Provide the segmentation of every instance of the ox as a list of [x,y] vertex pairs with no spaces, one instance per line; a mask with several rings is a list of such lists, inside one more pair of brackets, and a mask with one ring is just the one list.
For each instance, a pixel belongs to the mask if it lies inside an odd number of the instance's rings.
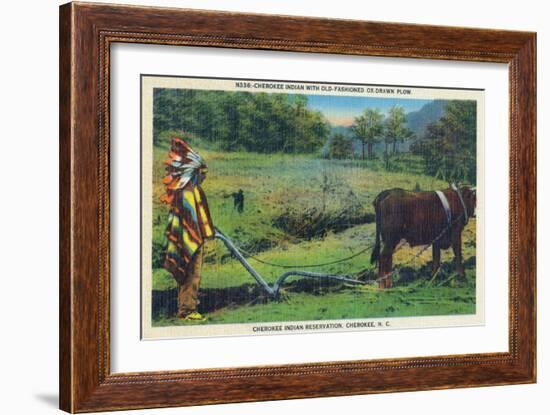
[[[461,240],[462,232],[469,219],[475,215],[476,201],[476,193],[475,188],[465,187],[456,188],[453,184],[450,189],[443,190],[438,193],[431,191],[414,192],[401,189],[392,189],[381,192],[375,199],[373,203],[376,215],[376,241],[371,258],[371,263],[379,262],[379,288],[392,288],[392,259],[394,251],[400,242],[404,240],[411,246],[428,245],[432,244],[433,256],[432,273],[436,272],[440,265],[440,250],[452,247],[455,258],[456,269],[460,277],[464,279],[464,267],[462,261],[462,244]],[[383,246],[381,251],[381,241]]]

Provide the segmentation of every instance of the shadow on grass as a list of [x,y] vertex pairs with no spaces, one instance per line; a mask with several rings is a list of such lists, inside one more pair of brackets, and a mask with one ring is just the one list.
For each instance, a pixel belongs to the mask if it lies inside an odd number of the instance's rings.
[[[213,288],[204,288],[199,290],[199,297],[200,303],[198,309],[199,313],[208,313],[222,308],[241,305],[264,302],[268,301],[263,291],[256,284],[245,284],[237,287]],[[166,290],[153,290],[152,295],[152,300],[153,320],[163,317],[174,317],[177,311],[177,288]]]
[[[441,263],[440,268],[433,282],[434,285],[448,285],[453,279],[455,283],[464,284],[468,284],[473,281],[469,280],[468,275],[473,271],[475,277],[476,257],[472,256],[465,260],[463,264],[466,272],[466,280],[461,280],[456,274],[456,267],[453,261]],[[395,283],[396,286],[405,286],[413,284],[417,282],[428,282],[432,277],[432,263],[431,261],[417,269],[407,266],[400,268]],[[474,276],[473,282],[475,282],[475,278]]]
[[[201,313],[208,313],[223,308],[265,303],[272,301],[260,287],[255,284],[242,284],[244,285],[234,287],[214,288],[201,288],[199,292],[199,297],[200,303],[197,310]],[[284,284],[284,291],[289,292],[306,292],[313,295],[322,295],[328,292],[332,292],[337,291],[343,288],[344,284],[338,281],[330,280],[304,279],[298,279]],[[177,288],[165,290],[153,290],[152,295],[152,319],[156,320],[163,317],[168,318],[174,317],[177,312]],[[282,301],[285,297],[284,293],[281,293]]]
[[[394,274],[394,286],[407,286],[422,283],[427,283],[432,278],[432,262],[430,261],[418,268],[410,266],[396,267]],[[441,263],[440,268],[433,282],[435,285],[448,283],[456,272],[454,261],[450,261]],[[360,280],[365,281],[374,281],[378,278],[377,267],[365,270],[358,273],[356,277]],[[474,272],[474,277],[473,282],[475,282],[476,257],[472,256],[463,262],[466,273],[466,280],[461,283],[468,283],[472,282],[468,278],[468,273]],[[461,279],[455,278],[459,283]]]
[[[255,284],[244,284],[236,287],[212,288],[202,288],[199,292],[200,303],[198,309],[199,313],[209,313],[224,308],[238,307],[244,305],[263,304],[272,301],[260,287]],[[288,282],[284,287],[284,292],[305,293],[313,295],[322,295],[350,288],[348,284],[333,280],[325,279],[312,279],[302,278]],[[162,318],[173,318],[177,312],[177,288],[165,290],[153,290],[152,299],[153,321]],[[476,261],[475,257],[470,257],[464,262],[467,278],[462,282],[457,278],[453,278],[455,267],[453,262],[442,263],[440,270],[434,281],[435,286],[456,283],[463,285],[475,285],[475,271]],[[394,278],[394,287],[413,286],[420,284],[425,284],[431,279],[431,261],[417,269],[405,266],[399,269]],[[371,281],[377,279],[376,270],[370,269],[355,275],[358,280]],[[468,275],[474,273],[473,279]]]

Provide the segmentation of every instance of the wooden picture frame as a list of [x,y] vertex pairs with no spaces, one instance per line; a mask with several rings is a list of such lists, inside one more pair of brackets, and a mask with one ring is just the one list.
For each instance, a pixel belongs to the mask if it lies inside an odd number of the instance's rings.
[[[98,4],[70,3],[60,7],[60,408],[69,412],[83,412],[328,396],[527,383],[536,381],[536,33],[279,16]],[[110,373],[110,310],[109,129],[110,47],[115,43],[134,43],[303,52],[505,63],[509,68],[510,182],[509,197],[510,225],[509,256],[509,352],[395,359],[295,364],[276,366],[135,373]]]

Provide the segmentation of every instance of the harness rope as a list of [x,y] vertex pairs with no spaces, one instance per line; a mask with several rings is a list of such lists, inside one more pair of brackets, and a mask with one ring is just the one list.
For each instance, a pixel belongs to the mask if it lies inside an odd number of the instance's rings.
[[[337,275],[295,270],[286,272],[279,277],[272,287],[258,274],[241,253],[241,251],[251,259],[266,265],[282,268],[297,268],[293,265],[277,264],[262,260],[250,254],[245,250],[234,245],[232,241],[220,231],[216,227],[215,232],[215,237],[223,242],[230,251],[242,264],[264,290],[272,297],[278,298],[280,289],[285,281],[292,276],[300,276],[308,278],[322,279],[323,278],[332,279],[357,285],[376,285],[381,281],[391,277],[396,270],[410,264],[414,261],[442,237],[464,214],[460,214],[444,229],[437,236],[431,243],[425,246],[409,260],[401,264],[395,265],[390,272],[376,279],[367,281],[363,281],[353,278],[352,275]],[[310,267],[315,267],[348,261],[364,253],[373,247],[370,244],[368,247],[348,257],[320,264],[314,264],[299,266],[303,268]],[[375,266],[365,271],[371,271],[377,267]]]
[[[464,201],[458,188],[452,184],[452,189],[457,193],[464,211],[457,216],[454,220],[448,220],[448,224],[430,243],[426,245],[410,259],[404,263],[393,266],[390,272],[374,280],[363,281],[353,278],[352,275],[337,275],[295,270],[286,272],[279,277],[272,287],[258,274],[241,253],[242,252],[249,258],[263,264],[284,269],[297,268],[311,268],[331,265],[348,261],[364,253],[372,248],[372,244],[350,256],[336,260],[323,263],[303,265],[290,265],[274,263],[269,261],[262,260],[241,247],[237,247],[229,238],[216,228],[214,236],[222,241],[230,251],[242,264],[264,290],[270,295],[275,298],[278,298],[280,289],[285,280],[292,276],[300,276],[308,278],[322,278],[333,279],[359,285],[375,285],[381,281],[391,277],[395,271],[415,261],[428,249],[448,232],[457,221],[464,217],[466,226],[469,219]],[[372,271],[376,266],[365,271]]]
[[247,258],[253,259],[255,261],[267,265],[280,268],[287,268],[285,269],[294,268],[312,268],[330,265],[346,262],[370,250],[374,245],[370,244],[365,248],[347,257],[335,260],[329,262],[313,264],[303,265],[288,265],[275,263],[263,260],[254,255],[240,246],[236,245],[237,248],[247,256]]
[[322,278],[333,279],[354,284],[365,285],[365,282],[352,278],[352,276],[347,276],[328,274],[323,274],[315,272],[293,270],[283,273],[271,287],[262,277],[249,263],[229,238],[226,237],[222,232],[215,228],[215,237],[223,242],[229,250],[268,294],[274,298],[278,298],[280,289],[283,283],[291,276],[300,276],[308,278],[313,278],[317,279]]
[[[464,225],[467,225],[469,218],[466,206],[462,196],[461,192],[454,183],[450,186],[457,194],[463,208],[463,213],[460,213],[454,220],[450,221],[450,216],[446,213],[448,220],[448,226],[444,228],[436,238],[432,240],[429,244],[425,246],[416,254],[409,260],[404,263],[393,266],[391,271],[375,280],[378,282],[385,279],[391,277],[396,270],[410,264],[414,261],[435,243],[445,235],[452,227],[457,221],[463,217],[465,218]],[[445,210],[447,210],[446,203],[448,204],[445,197],[442,192],[435,191],[439,197],[442,203]],[[436,274],[432,275],[432,281],[433,279]],[[450,207],[449,212],[450,214]]]
[[382,280],[388,278],[392,276],[396,269],[401,268],[408,265],[414,261],[435,243],[444,236],[446,232],[448,232],[457,221],[463,217],[463,214],[461,213],[445,228],[442,231],[436,238],[432,240],[430,244],[426,245],[416,254],[409,260],[404,263],[394,266],[391,271],[386,274],[378,279],[377,281]]
[[464,212],[464,216],[465,220],[464,221],[465,225],[468,223],[469,217],[467,210],[466,204],[465,203],[461,192],[457,186],[455,186],[457,185],[453,183],[452,182],[451,187],[457,194],[461,204]]

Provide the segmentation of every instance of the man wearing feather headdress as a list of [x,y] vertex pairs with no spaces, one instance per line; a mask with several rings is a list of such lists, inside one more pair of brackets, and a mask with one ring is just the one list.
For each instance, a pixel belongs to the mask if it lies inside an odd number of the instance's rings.
[[205,195],[201,185],[206,176],[207,166],[199,154],[194,151],[183,139],[173,137],[168,159],[165,160],[167,176],[162,180],[166,187],[166,193],[161,196],[161,201],[169,205],[170,209],[166,231],[167,242],[165,254],[164,266],[174,277],[178,285],[178,317],[190,320],[202,320],[203,318],[197,311],[202,262],[202,248],[204,241],[214,236],[214,228]]

